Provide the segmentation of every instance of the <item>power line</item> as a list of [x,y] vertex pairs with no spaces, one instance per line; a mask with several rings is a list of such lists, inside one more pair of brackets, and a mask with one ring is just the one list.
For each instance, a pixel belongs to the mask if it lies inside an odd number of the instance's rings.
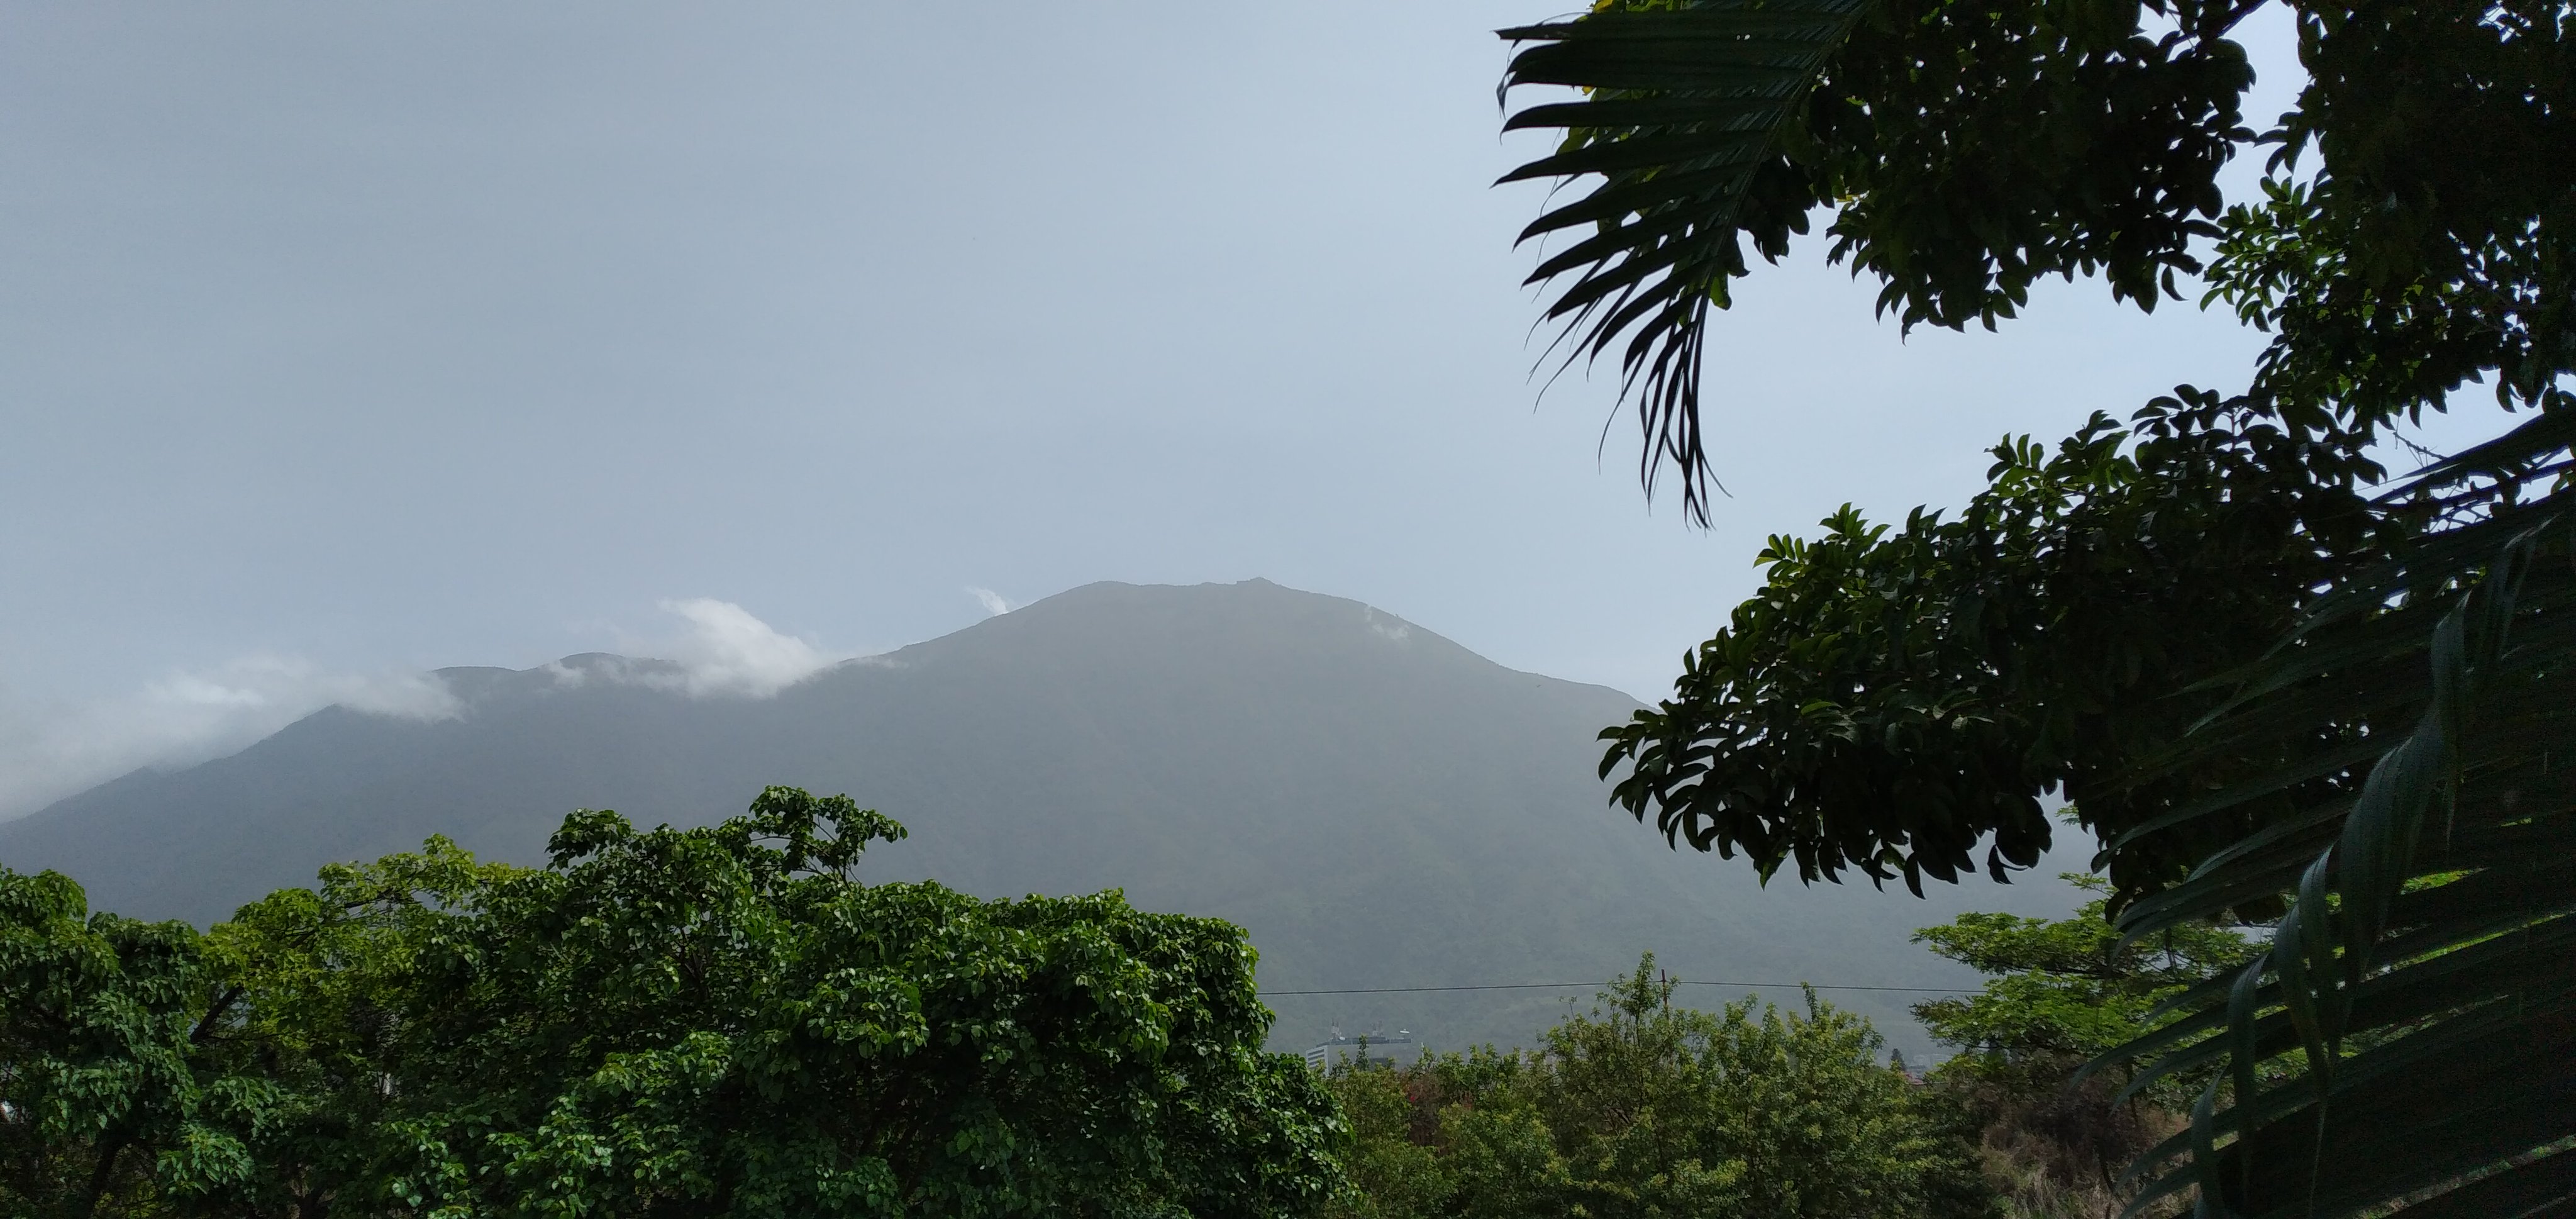
[[[1603,982],[1553,982],[1537,983],[1329,989],[1273,990],[1257,992],[1264,997],[1343,995],[1601,987],[1611,984]],[[1975,988],[1937,988],[1894,986],[1813,984],[1815,990],[1898,992],[1940,994],[1980,994]],[[1674,985],[1720,986],[1725,987],[1797,989],[1811,985],[1803,983],[1717,981],[1671,979]]]

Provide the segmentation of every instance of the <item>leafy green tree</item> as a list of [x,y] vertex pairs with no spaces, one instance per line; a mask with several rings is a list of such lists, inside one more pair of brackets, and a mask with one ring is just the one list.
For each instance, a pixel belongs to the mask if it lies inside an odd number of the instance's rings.
[[1657,979],[1648,960],[1604,995],[1605,1005],[1555,1026],[1537,1051],[1426,1055],[1411,1066],[1365,1062],[1338,1068],[1329,1080],[1356,1132],[1349,1162],[1357,1189],[1341,1205],[1341,1214],[1389,1218],[1436,1215],[1494,1219],[1547,1216],[1963,1216],[1988,1214],[1992,1204],[1949,1112],[1876,1058],[1882,1044],[1866,1022],[1809,997],[1803,1016],[1744,1001],[1714,1013],[1670,1006],[1672,984]]
[[[2101,417],[2054,450],[2007,439],[1986,490],[1954,517],[1920,510],[1895,529],[1842,512],[1818,540],[1774,539],[1766,586],[1689,659],[1671,699],[1607,734],[1618,801],[1672,839],[1815,879],[1935,880],[2032,864],[2051,836],[2042,796],[2069,796],[2098,841],[2121,934],[2143,938],[2232,913],[2276,929],[2254,961],[2175,998],[2185,1014],[2118,1051],[2156,1057],[2139,1080],[2208,1076],[2188,1129],[2155,1153],[2188,1153],[2148,1194],[2191,1189],[2213,1214],[2504,1213],[2576,1199],[2576,1128],[2559,1100],[2576,1087],[2576,907],[2566,900],[2576,804],[2560,761],[2576,741],[2576,521],[2567,498],[2576,369],[2576,11],[2564,0],[2001,0],[1613,0],[1576,19],[1522,28],[1507,85],[1579,85],[1584,95],[1522,109],[1509,124],[1563,131],[1560,147],[1514,177],[1583,179],[1527,231],[1574,238],[1540,265],[1571,361],[1615,356],[1646,435],[1644,476],[1676,470],[1689,508],[1704,515],[1708,482],[1699,417],[1704,333],[1753,251],[1775,259],[1824,211],[1832,255],[1883,284],[1880,306],[1910,325],[1999,324],[2040,276],[2096,276],[2141,308],[2197,291],[2272,338],[2241,393],[2179,388],[2121,425]],[[2373,446],[2475,380],[2528,420],[2387,490]],[[2231,31],[2269,5],[2295,21],[2306,80],[2292,108],[2258,131],[2240,112],[2252,75]],[[2238,153],[2271,152],[2256,192],[2229,199],[2219,173]]]
[[[485,865],[440,839],[418,854],[326,870],[317,889],[275,893],[201,938],[174,924],[154,929],[201,972],[138,1025],[144,1032],[79,1056],[11,1053],[4,1063],[12,1114],[69,1114],[52,1128],[11,1119],[18,1157],[78,1214],[84,1197],[64,1172],[98,1160],[122,1129],[157,1176],[147,1214],[442,1216],[671,1215],[1291,1215],[1312,1213],[1336,1188],[1338,1124],[1329,1097],[1295,1057],[1261,1052],[1269,1016],[1253,996],[1251,948],[1230,924],[1133,911],[1117,895],[989,903],[930,884],[863,885],[851,876],[866,845],[903,831],[846,800],[772,787],[743,816],[706,829],[637,831],[611,812],[567,817],[544,870]],[[108,915],[81,919],[77,890],[59,877],[3,874],[13,955],[66,957],[130,926]],[[187,1125],[232,1076],[182,1089],[217,1063],[238,1064],[266,1100],[216,1140]],[[146,1101],[62,1102],[99,1089],[83,1071],[115,1081],[158,1070],[129,1089]],[[48,969],[10,973],[7,1008],[47,996]]]
[[90,915],[77,885],[55,873],[24,877],[0,868],[0,1204],[13,1217],[162,1214],[241,1187],[255,1173],[250,1142],[279,1107],[278,1089],[226,1050],[216,1032],[238,1010],[241,994],[192,928],[180,923],[147,924],[109,914]]
[[[1995,913],[1972,913],[1916,933],[1915,940],[1988,976],[1975,995],[1918,1002],[1911,1010],[1936,1039],[1960,1052],[1931,1073],[1930,1083],[1955,1097],[1980,1128],[1987,1173],[2019,1214],[2037,1217],[2113,1215],[2134,1191],[2121,1187],[2121,1169],[2173,1133],[2200,1080],[2166,1079],[2124,1096],[2120,1068],[2089,1073],[2087,1064],[2178,1017],[2163,1006],[2212,973],[2242,965],[2257,949],[2234,930],[2202,923],[2183,925],[2151,939],[2123,938],[2105,915],[2106,897],[2097,897],[2068,919],[2043,919]],[[2066,874],[2070,882],[2104,894],[2108,882],[2085,874]]]
[[[2159,1023],[2159,1006],[2212,974],[2241,965],[2258,951],[2240,932],[2206,923],[2178,925],[2153,938],[2122,937],[2106,915],[2107,896],[2096,896],[2071,917],[2057,920],[1978,911],[1914,933],[1914,941],[1989,976],[1979,993],[1916,1003],[1911,1010],[1935,1039],[1962,1053],[1943,1068],[2003,1072],[2029,1066],[2061,1074],[2131,1041]],[[2068,872],[2062,879],[2101,895],[2109,887],[2100,877]]]

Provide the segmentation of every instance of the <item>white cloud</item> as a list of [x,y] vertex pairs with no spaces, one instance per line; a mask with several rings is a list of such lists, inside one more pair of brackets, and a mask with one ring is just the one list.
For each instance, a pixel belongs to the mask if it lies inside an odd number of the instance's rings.
[[[435,675],[411,672],[359,673],[330,671],[298,658],[254,654],[211,668],[174,671],[128,696],[83,704],[40,706],[0,694],[0,820],[18,816],[139,768],[187,766],[238,751],[315,711],[336,704],[366,713],[416,720],[438,720],[463,714],[464,705]],[[665,659],[596,658],[575,666],[557,662],[545,667],[565,686],[596,680],[664,687],[697,696],[766,697],[847,658],[780,632],[732,602],[700,598],[662,602],[661,608],[687,623],[679,636],[627,642],[626,649]]]
[[1401,643],[1409,639],[1411,626],[1400,620],[1381,621],[1375,607],[1364,607],[1364,618],[1370,630],[1381,637],[1394,642]]
[[317,710],[335,704],[374,714],[427,721],[459,715],[462,705],[435,675],[407,672],[365,674],[329,671],[297,658],[253,654],[209,669],[175,671],[128,696],[85,704],[40,706],[0,698],[0,819],[22,814],[138,768],[183,766],[233,753]]
[[989,616],[996,616],[1008,613],[1015,607],[999,594],[988,588],[969,586],[964,590],[977,600]]
[[654,650],[680,667],[678,673],[653,673],[627,678],[649,684],[674,684],[691,694],[767,697],[851,656],[826,653],[804,639],[780,633],[737,604],[708,598],[662,601],[661,608],[686,620],[691,627],[685,636],[659,644]]

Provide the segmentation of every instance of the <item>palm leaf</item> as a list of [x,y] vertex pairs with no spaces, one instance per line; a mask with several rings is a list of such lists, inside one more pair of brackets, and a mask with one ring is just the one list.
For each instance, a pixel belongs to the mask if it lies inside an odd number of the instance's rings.
[[1533,105],[1510,116],[1505,129],[1550,128],[1567,132],[1557,152],[1519,167],[1502,180],[1595,178],[1587,194],[1543,214],[1520,234],[1523,241],[1589,228],[1590,235],[1542,262],[1527,282],[1567,281],[1545,315],[1564,326],[1556,345],[1567,363],[1591,362],[1618,348],[1622,397],[1636,397],[1647,442],[1639,472],[1650,488],[1664,459],[1679,469],[1686,513],[1705,523],[1710,476],[1698,424],[1701,359],[1709,306],[1725,304],[1727,280],[1745,271],[1737,214],[1759,167],[1777,154],[1777,137],[1809,93],[1828,56],[1846,40],[1864,9],[1863,0],[1685,0],[1648,7],[1615,3],[1572,20],[1502,30],[1504,39],[1531,44],[1512,59],[1504,86],[1575,86],[1588,92],[1584,100]]
[[[2263,957],[2176,1000],[2184,1017],[2110,1056],[2142,1063],[2131,1086],[2183,1074],[2210,1079],[2189,1126],[2132,1169],[2147,1180],[2131,1209],[2196,1189],[2202,1214],[2268,1219],[2287,1216],[2527,1214],[2576,1199],[2576,920],[2576,554],[2576,491],[2523,499],[2522,488],[2564,468],[2569,422],[2547,415],[2400,488],[2390,507],[2433,505],[2439,525],[2399,560],[2324,597],[2306,624],[2267,659],[2236,678],[2240,692],[2171,758],[2270,757],[2278,764],[2141,826],[2111,852],[2200,817],[2296,792],[2295,808],[2202,862],[2184,883],[2124,910],[2120,927],[2131,938],[2278,896],[2288,900]],[[2391,696],[2390,674],[2407,674],[2405,697]]]

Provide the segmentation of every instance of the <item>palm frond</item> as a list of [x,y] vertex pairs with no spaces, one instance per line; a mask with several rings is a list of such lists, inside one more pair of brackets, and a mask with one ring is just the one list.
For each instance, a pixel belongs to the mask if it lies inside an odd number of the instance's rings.
[[2325,597],[2302,629],[2238,680],[2241,693],[2183,743],[2189,757],[2273,758],[2270,768],[2141,826],[2111,851],[2196,818],[2295,791],[2294,810],[2204,861],[2183,884],[2124,910],[2119,924],[2129,938],[2288,895],[2262,958],[2177,1000],[2187,1016],[2110,1056],[2144,1063],[2133,1085],[2185,1073],[2209,1080],[2188,1128],[2140,1161],[2139,1206],[2196,1188],[2201,1214],[2264,1219],[2293,1216],[2522,1214],[2576,1199],[2576,768],[2576,491],[2523,498],[2519,485],[2560,471],[2572,436],[2567,420],[2548,414],[2401,487],[2391,504],[2437,504],[2443,522],[2400,560]]
[[1619,346],[1622,397],[1636,396],[1646,442],[1639,473],[1649,487],[1667,458],[1678,468],[1687,514],[1704,523],[1711,480],[1698,422],[1701,359],[1709,306],[1725,304],[1727,281],[1746,270],[1736,216],[1760,166],[1776,154],[1776,138],[1814,84],[1827,56],[1850,36],[1865,0],[1682,0],[1653,5],[1614,3],[1573,20],[1500,30],[1503,38],[1532,44],[1512,59],[1504,86],[1575,86],[1588,92],[1584,100],[1533,105],[1510,116],[1505,129],[1550,128],[1567,132],[1557,152],[1517,168],[1502,180],[1598,177],[1591,191],[1540,216],[1521,233],[1521,241],[1589,228],[1592,234],[1542,262],[1527,281],[1536,284],[1571,276],[1546,313],[1564,327],[1555,347],[1568,363],[1591,362]]

